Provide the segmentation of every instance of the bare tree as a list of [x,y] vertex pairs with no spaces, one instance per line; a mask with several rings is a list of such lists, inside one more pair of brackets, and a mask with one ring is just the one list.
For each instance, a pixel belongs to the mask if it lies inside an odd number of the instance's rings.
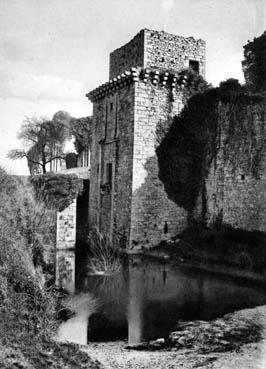
[[57,112],[54,116],[52,120],[49,120],[44,118],[26,117],[19,133],[18,137],[22,142],[25,149],[17,149],[9,151],[8,156],[10,159],[14,159],[26,158],[28,162],[28,166],[31,173],[32,174],[36,168],[41,168],[42,173],[46,173],[46,165],[57,159],[64,159],[65,156],[63,152],[64,142],[69,135],[69,128],[70,114],[63,112]]

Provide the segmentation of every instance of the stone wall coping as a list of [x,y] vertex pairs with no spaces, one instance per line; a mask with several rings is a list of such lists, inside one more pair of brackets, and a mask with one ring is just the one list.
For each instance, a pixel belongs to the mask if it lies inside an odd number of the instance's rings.
[[119,89],[123,88],[125,86],[135,82],[142,81],[145,83],[150,83],[153,85],[158,85],[169,88],[173,90],[179,89],[184,87],[186,83],[186,76],[181,72],[177,73],[170,70],[166,70],[150,68],[131,68],[130,71],[126,71],[116,77],[101,85],[87,94],[85,95],[91,102],[95,102],[102,99],[107,96],[111,95]]
[[78,177],[82,179],[89,179],[90,177],[90,171],[89,167],[77,167],[73,168],[67,169],[62,169],[55,173],[58,174],[63,174],[67,175],[70,174],[74,174]]

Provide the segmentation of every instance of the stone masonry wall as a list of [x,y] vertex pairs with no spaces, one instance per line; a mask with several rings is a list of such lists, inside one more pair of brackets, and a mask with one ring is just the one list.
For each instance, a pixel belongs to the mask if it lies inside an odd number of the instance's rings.
[[205,43],[202,39],[197,40],[192,37],[188,37],[188,38],[167,33],[163,31],[160,32],[146,29],[144,29],[137,34],[130,42],[114,51],[110,55],[110,66],[109,77],[111,80],[132,67],[148,67],[152,69],[158,69],[178,71],[189,68],[189,61],[197,61],[199,64],[199,73],[203,76],[205,76],[205,51],[206,47]]
[[56,246],[57,250],[56,255],[56,283],[58,286],[66,288],[70,292],[74,292],[75,278],[75,252],[74,252],[76,244],[76,198],[69,206],[62,211],[57,213],[57,229]]
[[145,30],[145,46],[144,67],[157,68],[168,70],[180,71],[189,68],[189,60],[195,61],[199,61],[199,72],[204,78],[205,74],[205,52],[206,46],[204,41],[200,39],[196,40],[192,37],[188,37],[188,38],[167,33],[149,30]]
[[57,240],[56,242],[57,246],[57,250],[75,249],[76,235],[76,198],[69,206],[60,212],[57,213]]
[[[131,84],[119,90],[115,93],[109,96],[103,98],[94,103],[92,143],[91,166],[90,199],[89,213],[90,215],[90,227],[98,227],[101,231],[110,235],[114,242],[124,248],[129,237],[131,204],[133,140],[134,100],[134,86]],[[111,186],[107,186],[107,164],[112,164],[112,182]]]
[[120,74],[128,70],[132,67],[138,67],[136,66],[142,67],[144,64],[144,30],[141,30],[131,41],[119,48],[110,53],[109,74],[109,79],[115,78]]
[[178,114],[182,108],[182,93],[177,91],[172,95],[170,89],[158,86],[154,86],[150,83],[145,84],[140,80],[135,86],[134,136],[133,179],[133,189],[131,223],[131,245],[149,246],[158,244],[162,240],[174,236],[186,226],[186,211],[180,208],[173,202],[169,200],[161,182],[158,178],[158,169],[157,158],[155,150],[162,133],[167,131],[167,127],[171,122],[173,115]]
[[[250,230],[257,230],[266,232],[266,137],[266,103],[239,106],[236,115],[233,114],[236,108],[233,104],[220,104],[219,110],[220,124],[221,129],[220,138],[220,147],[216,160],[213,164],[207,180],[207,194],[209,217],[210,223],[218,219],[236,228],[240,228]],[[235,132],[231,131],[228,142],[229,127],[233,127],[232,122],[235,127]]]
[[[158,178],[158,169],[156,151],[157,140],[174,115],[180,112],[182,105],[182,76],[177,74],[187,68],[192,67],[204,76],[205,72],[205,41],[186,38],[165,33],[143,29],[128,43],[110,54],[110,81],[90,92],[87,96],[94,103],[93,114],[93,128],[91,152],[91,170],[89,215],[91,229],[95,226],[102,232],[108,234],[115,243],[121,247],[147,246],[157,244],[162,240],[175,235],[186,226],[187,215],[185,211],[168,199],[162,184]],[[112,175],[112,183],[107,179]]]

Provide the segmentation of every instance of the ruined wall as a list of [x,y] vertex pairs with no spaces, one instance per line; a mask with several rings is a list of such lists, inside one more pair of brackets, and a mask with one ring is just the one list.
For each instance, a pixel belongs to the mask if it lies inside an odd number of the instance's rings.
[[[98,226],[101,231],[111,235],[115,243],[118,243],[121,247],[125,246],[126,241],[129,237],[131,202],[132,174],[133,140],[134,102],[134,85],[128,85],[109,96],[103,98],[94,103],[92,144],[91,169],[90,206],[90,227]],[[108,169],[107,164],[112,164],[112,183],[107,184],[108,178]]]
[[131,217],[131,245],[149,246],[158,244],[162,240],[174,236],[186,226],[186,211],[178,207],[175,203],[168,199],[162,183],[158,178],[158,165],[155,150],[163,134],[171,122],[173,115],[178,114],[182,108],[182,92],[175,91],[173,96],[170,89],[159,86],[154,86],[150,83],[146,83],[139,81],[135,86],[134,132],[133,182],[132,212]]
[[192,37],[188,37],[188,38],[167,33],[163,31],[160,32],[146,29],[144,29],[137,34],[130,42],[118,49],[117,49],[110,54],[110,64],[109,77],[111,80],[132,67],[146,67],[167,70],[180,71],[190,67],[189,61],[197,61],[199,64],[199,73],[203,76],[205,76],[205,51],[206,47],[205,43],[202,39],[197,40]]
[[266,231],[266,137],[266,106],[265,101],[260,104],[238,104],[222,103],[219,105],[220,147],[216,159],[213,164],[207,180],[207,194],[209,217],[209,224],[217,219],[231,225],[236,228],[240,228],[250,230]]
[[109,74],[109,79],[115,78],[120,74],[128,70],[132,67],[144,67],[144,30],[141,30],[131,41],[119,48],[110,53]]
[[74,252],[76,244],[76,198],[69,206],[60,212],[57,213],[57,226],[56,249],[56,283],[58,286],[66,288],[70,292],[74,292],[75,280],[75,252]]
[[74,199],[74,201],[66,208],[60,212],[57,213],[57,238],[56,242],[58,251],[59,250],[66,249],[74,249],[75,247],[76,235],[76,199]]
[[206,45],[202,39],[197,40],[192,37],[188,37],[188,38],[171,34],[161,31],[161,32],[149,30],[145,30],[145,47],[144,66],[147,67],[179,71],[189,68],[189,60],[199,62],[199,73],[203,76],[205,76],[205,53]]

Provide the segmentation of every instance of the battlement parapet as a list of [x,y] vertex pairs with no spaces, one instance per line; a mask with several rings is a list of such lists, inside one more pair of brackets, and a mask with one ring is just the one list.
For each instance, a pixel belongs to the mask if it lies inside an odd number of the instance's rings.
[[172,90],[182,89],[186,83],[186,76],[182,73],[175,73],[171,71],[166,71],[158,69],[140,68],[131,68],[131,70],[121,74],[95,89],[90,92],[86,95],[90,101],[94,102],[104,98],[105,96],[109,96],[116,92],[119,89],[125,86],[135,82],[141,81],[145,83],[149,83],[157,86],[169,88]]

